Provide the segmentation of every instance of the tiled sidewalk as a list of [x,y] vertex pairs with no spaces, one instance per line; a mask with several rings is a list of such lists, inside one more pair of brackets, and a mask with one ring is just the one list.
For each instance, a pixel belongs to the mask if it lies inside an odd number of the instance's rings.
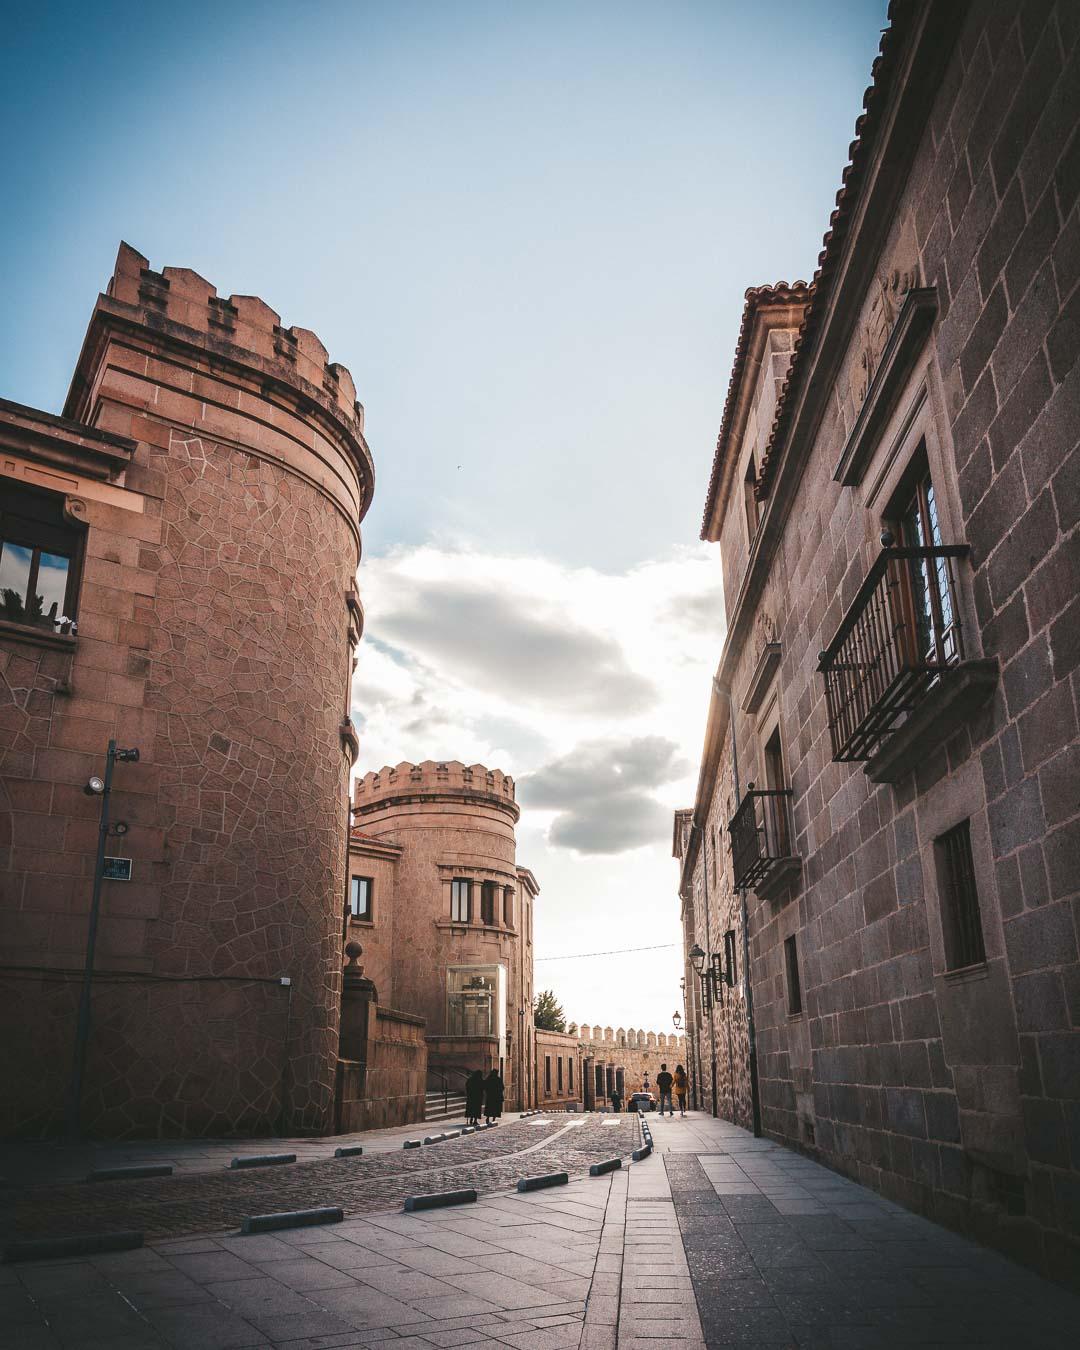
[[422,1350],[460,1345],[555,1350],[579,1345],[587,1295],[595,1268],[610,1183],[604,1179],[579,1181],[553,1192],[493,1197],[472,1206],[417,1215],[384,1214],[320,1229],[301,1229],[270,1236],[172,1240],[132,1252],[69,1261],[0,1267],[0,1323],[5,1350],[220,1350],[275,1346],[282,1350],[390,1346],[397,1350]]
[[154,1243],[138,1252],[0,1268],[0,1341],[7,1350],[336,1350],[420,1350],[458,1346],[517,1347],[522,1350],[711,1350],[715,1347],[800,1347],[861,1350],[918,1346],[1047,1348],[1080,1345],[1080,1300],[1005,1259],[916,1216],[800,1156],[708,1117],[652,1121],[658,1151],[651,1158],[603,1178],[581,1178],[550,1192],[489,1194],[476,1205],[417,1214],[371,1213],[333,1226],[251,1238],[200,1236]]
[[919,1346],[978,1347],[1073,1347],[1080,1344],[1080,1299],[999,1255],[942,1228],[803,1157],[723,1122],[699,1117],[653,1125],[668,1176],[707,1347],[850,1347],[854,1350]]

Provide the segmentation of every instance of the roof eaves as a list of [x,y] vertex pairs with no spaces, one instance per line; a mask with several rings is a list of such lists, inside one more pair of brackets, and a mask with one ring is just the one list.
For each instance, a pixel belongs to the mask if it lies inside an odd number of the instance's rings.
[[744,297],[745,301],[730,379],[708,487],[701,529],[700,538],[706,541],[721,484],[726,451],[751,343],[755,317],[759,309],[772,304],[809,303],[811,288],[802,280],[790,284],[785,281],[748,288]]

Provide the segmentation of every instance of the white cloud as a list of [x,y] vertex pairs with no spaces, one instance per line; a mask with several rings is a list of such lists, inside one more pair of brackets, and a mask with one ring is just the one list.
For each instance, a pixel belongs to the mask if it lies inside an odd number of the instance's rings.
[[[428,545],[366,560],[359,575],[368,624],[354,684],[354,716],[362,729],[358,773],[406,760],[454,759],[501,768],[517,778],[523,814],[518,829],[518,856],[537,875],[542,891],[537,917],[537,958],[667,942],[665,951],[610,961],[537,961],[536,987],[553,986],[575,1020],[667,1027],[679,970],[675,865],[670,858],[671,811],[692,801],[712,673],[724,634],[719,559],[703,545],[615,574],[564,566],[543,558],[504,556],[455,545]],[[649,1011],[655,979],[657,1010]]]

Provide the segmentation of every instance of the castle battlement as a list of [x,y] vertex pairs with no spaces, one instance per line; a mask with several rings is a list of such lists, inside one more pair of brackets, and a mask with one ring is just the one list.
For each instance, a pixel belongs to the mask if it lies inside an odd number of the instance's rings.
[[219,298],[215,287],[190,268],[166,267],[158,273],[150,268],[148,260],[127,244],[122,242],[105,296],[121,305],[134,307],[154,317],[154,327],[165,321],[202,336],[210,349],[224,353],[230,347],[260,357],[260,366],[268,362],[286,383],[298,384],[322,394],[362,437],[364,416],[363,406],[357,401],[354,381],[346,366],[328,361],[328,352],[314,332],[298,327],[283,328],[279,315],[256,296],[234,295]]
[[598,1047],[601,1051],[621,1048],[633,1050],[685,1050],[685,1034],[647,1032],[643,1030],[605,1027],[581,1024],[577,1034],[580,1040],[591,1047]]
[[418,764],[404,762],[368,773],[354,783],[353,805],[358,809],[386,800],[404,796],[451,793],[492,798],[501,805],[513,807],[516,814],[514,779],[498,769],[491,770],[480,764],[468,766],[459,761],[438,762],[429,760]]

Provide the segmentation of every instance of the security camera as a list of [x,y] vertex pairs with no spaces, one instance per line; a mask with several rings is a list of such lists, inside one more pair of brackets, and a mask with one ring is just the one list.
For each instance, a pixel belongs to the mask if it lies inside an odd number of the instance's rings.
[[89,796],[94,796],[103,794],[105,790],[105,784],[103,778],[96,776],[91,776],[88,780],[84,788],[84,793]]

